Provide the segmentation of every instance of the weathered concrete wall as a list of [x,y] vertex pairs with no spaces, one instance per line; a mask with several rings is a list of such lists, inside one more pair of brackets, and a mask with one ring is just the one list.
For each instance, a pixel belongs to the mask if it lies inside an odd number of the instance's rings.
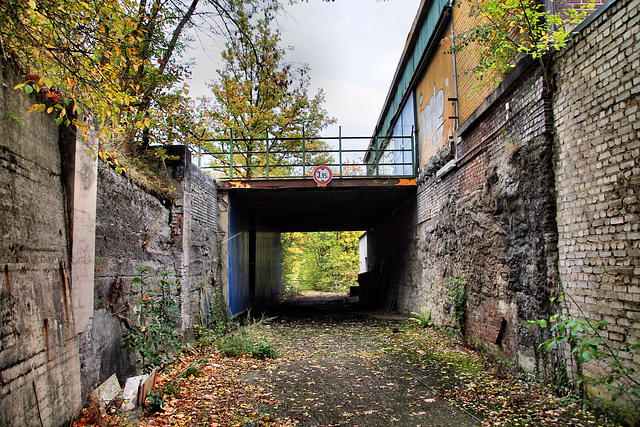
[[137,372],[136,355],[122,351],[122,336],[125,326],[120,316],[130,316],[130,309],[137,302],[127,295],[131,288],[131,281],[136,275],[136,268],[144,265],[150,268],[150,274],[158,279],[161,272],[167,271],[180,281],[181,318],[175,326],[181,328],[186,340],[193,339],[193,325],[199,324],[208,311],[214,270],[219,264],[219,243],[217,237],[217,194],[215,183],[203,173],[192,166],[188,152],[184,147],[171,147],[168,154],[177,156],[176,160],[168,161],[166,167],[166,181],[177,190],[175,203],[161,200],[145,192],[125,177],[101,164],[99,169],[96,235],[96,255],[94,312],[92,322],[80,336],[83,391],[88,392],[115,372],[121,381]]
[[[640,59],[640,0],[622,0],[615,3],[580,32],[565,50],[557,56],[554,69],[557,86],[553,104],[556,132],[556,160],[559,245],[559,272],[571,313],[578,314],[581,309],[591,320],[608,320],[607,337],[613,347],[634,343],[640,336],[640,209],[638,199],[640,192]],[[619,357],[637,368],[640,358],[637,352],[622,352]],[[599,376],[605,372],[594,364],[588,364],[583,367],[587,375]]]
[[130,316],[127,304],[135,306],[135,301],[129,301],[126,294],[131,291],[131,281],[136,275],[136,268],[144,265],[149,267],[152,276],[166,270],[180,278],[182,263],[182,250],[175,244],[178,232],[172,225],[171,210],[155,197],[143,191],[129,180],[101,163],[98,172],[98,188],[96,234],[95,294],[93,319],[80,337],[83,389],[86,394],[115,372],[122,382],[129,375],[136,373],[135,356],[124,353],[122,349],[122,333],[125,326],[113,313]]
[[59,426],[70,422],[79,412],[81,405],[80,374],[74,307],[71,278],[71,232],[68,210],[75,186],[65,188],[67,170],[63,169],[61,151],[74,151],[77,147],[75,137],[61,139],[53,118],[43,114],[26,114],[27,109],[35,102],[44,102],[33,96],[27,96],[12,89],[19,81],[6,65],[2,65],[2,80],[4,84],[0,87],[0,106],[5,113],[0,121],[0,265],[4,272],[3,285],[0,289],[1,333],[0,362],[0,426]]

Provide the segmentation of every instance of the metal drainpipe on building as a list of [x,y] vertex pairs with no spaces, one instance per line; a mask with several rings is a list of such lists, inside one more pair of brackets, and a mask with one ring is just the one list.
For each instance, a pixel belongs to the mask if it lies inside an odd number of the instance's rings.
[[[455,0],[450,0],[449,7],[451,11],[451,32],[453,64],[454,82],[454,94],[455,102],[454,100],[455,112],[455,128],[454,133],[458,129],[459,123],[458,97],[457,78],[457,68],[456,59],[455,44],[453,17],[453,5]],[[452,142],[453,146],[452,148],[454,151],[454,159],[457,165],[457,138],[454,137]]]

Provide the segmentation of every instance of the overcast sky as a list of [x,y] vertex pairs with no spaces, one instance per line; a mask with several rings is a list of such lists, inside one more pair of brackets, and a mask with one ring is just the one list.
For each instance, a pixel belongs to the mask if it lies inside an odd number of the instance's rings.
[[[326,96],[325,109],[350,133],[354,132],[369,136],[377,121],[419,5],[421,0],[338,0],[329,3],[319,0],[311,0],[285,7],[285,13],[277,20],[282,30],[283,46],[292,46],[296,49],[288,54],[290,60],[297,63],[307,63],[311,68],[311,93],[315,94],[318,88],[324,88]],[[213,48],[207,55],[199,55],[191,82],[192,94],[206,94],[205,83],[216,77],[214,70],[220,66]]]

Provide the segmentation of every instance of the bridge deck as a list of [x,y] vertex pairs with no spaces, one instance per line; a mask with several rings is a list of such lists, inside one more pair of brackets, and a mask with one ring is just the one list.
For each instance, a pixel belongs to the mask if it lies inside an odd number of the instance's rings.
[[312,179],[258,180],[233,180],[220,182],[219,190],[228,192],[236,203],[240,203],[259,218],[261,222],[283,232],[300,231],[366,230],[380,223],[395,209],[414,200],[416,192],[416,181],[412,178],[380,178],[353,177],[346,179],[335,179],[325,186],[319,186]]

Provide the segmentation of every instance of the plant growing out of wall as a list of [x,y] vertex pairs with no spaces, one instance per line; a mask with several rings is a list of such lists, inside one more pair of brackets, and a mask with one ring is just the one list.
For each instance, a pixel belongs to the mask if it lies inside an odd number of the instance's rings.
[[462,333],[464,332],[466,313],[466,289],[468,284],[465,277],[460,278],[444,278],[444,287],[449,289],[446,294],[446,300],[450,307],[451,320],[454,327]]
[[559,13],[546,10],[543,2],[536,0],[471,0],[469,16],[479,23],[470,29],[454,35],[452,51],[459,51],[469,48],[478,54],[478,64],[471,70],[484,85],[487,81],[497,84],[503,75],[507,73],[524,57],[528,56],[539,61],[549,90],[552,86],[551,78],[544,60],[544,55],[555,49],[560,49],[566,46],[571,37],[571,30],[584,20],[589,13],[595,6],[595,0],[590,1],[575,8],[568,8]]
[[132,290],[127,294],[134,304],[133,312],[127,328],[123,333],[124,349],[128,352],[136,352],[140,357],[139,361],[144,372],[149,372],[156,366],[162,367],[168,363],[170,356],[180,350],[182,335],[176,328],[176,321],[179,317],[179,291],[178,280],[166,271],[161,272],[159,279],[149,275],[149,267],[141,266],[136,269],[137,276],[132,281]]
[[[630,401],[637,400],[640,396],[640,379],[636,370],[629,364],[625,364],[621,356],[624,351],[636,355],[640,349],[640,337],[633,344],[623,344],[618,347],[612,345],[607,338],[607,327],[609,322],[605,320],[596,321],[589,318],[574,300],[574,304],[578,309],[578,315],[574,316],[567,313],[558,313],[553,315],[548,319],[528,320],[527,325],[549,330],[551,337],[539,344],[538,349],[544,352],[549,353],[555,350],[562,351],[563,346],[568,345],[571,355],[577,364],[580,377],[576,382],[576,386],[585,394],[589,384],[597,385],[610,394],[611,399],[615,401],[623,397]],[[607,375],[596,378],[588,378],[583,375],[582,365],[589,362],[598,364]],[[561,302],[563,297],[551,298],[552,302]]]

